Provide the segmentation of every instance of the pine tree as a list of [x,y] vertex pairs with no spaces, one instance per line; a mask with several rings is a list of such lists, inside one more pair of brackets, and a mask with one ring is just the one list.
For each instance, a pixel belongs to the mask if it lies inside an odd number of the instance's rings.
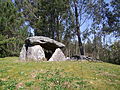
[[[0,57],[9,56],[18,55],[19,53],[20,48],[21,48],[20,46],[23,41],[22,37],[23,38],[24,38],[22,35],[21,37],[20,31],[23,30],[25,30],[21,32],[25,33],[26,30],[24,26],[22,26],[24,22],[24,18],[22,16],[21,12],[18,12],[16,7],[14,5],[12,1],[11,0],[3,1],[5,0],[0,0],[0,14],[1,12],[0,17]],[[27,34],[27,31],[26,33],[25,37]]]

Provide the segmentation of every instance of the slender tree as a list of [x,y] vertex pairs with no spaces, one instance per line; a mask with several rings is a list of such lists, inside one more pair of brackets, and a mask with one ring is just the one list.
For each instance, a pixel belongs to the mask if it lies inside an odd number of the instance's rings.
[[75,14],[76,20],[76,28],[75,29],[77,34],[79,46],[81,55],[84,55],[84,51],[81,39],[80,35],[80,31],[78,18],[78,14],[77,1],[75,0],[74,3]]

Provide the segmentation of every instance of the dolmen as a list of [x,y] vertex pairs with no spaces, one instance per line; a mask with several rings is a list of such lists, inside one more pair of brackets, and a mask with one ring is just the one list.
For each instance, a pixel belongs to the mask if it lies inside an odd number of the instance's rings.
[[45,61],[43,60],[52,61],[65,61],[66,59],[64,54],[61,49],[62,48],[66,47],[65,46],[64,44],[55,40],[51,39],[47,37],[41,36],[36,36],[32,37],[28,37],[25,41],[25,43],[22,48],[20,54],[20,61]]

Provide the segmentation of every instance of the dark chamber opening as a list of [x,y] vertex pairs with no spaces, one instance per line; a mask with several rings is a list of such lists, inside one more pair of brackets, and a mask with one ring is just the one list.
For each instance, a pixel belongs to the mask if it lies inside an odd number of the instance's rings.
[[52,56],[53,52],[48,50],[44,50],[46,59],[49,60]]

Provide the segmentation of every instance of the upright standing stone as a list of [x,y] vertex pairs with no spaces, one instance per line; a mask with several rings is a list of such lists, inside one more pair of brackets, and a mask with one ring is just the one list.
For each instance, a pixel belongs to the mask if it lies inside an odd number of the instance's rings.
[[60,48],[59,48],[57,49],[56,49],[52,56],[49,60],[50,61],[65,61],[66,59],[64,54]]
[[26,59],[26,48],[24,43],[20,53],[20,57],[19,57],[21,61],[25,61]]
[[34,46],[28,47],[27,54],[27,60],[29,61],[33,60],[34,61],[40,61],[44,59],[45,59],[45,54],[41,46],[40,45],[36,45]]

